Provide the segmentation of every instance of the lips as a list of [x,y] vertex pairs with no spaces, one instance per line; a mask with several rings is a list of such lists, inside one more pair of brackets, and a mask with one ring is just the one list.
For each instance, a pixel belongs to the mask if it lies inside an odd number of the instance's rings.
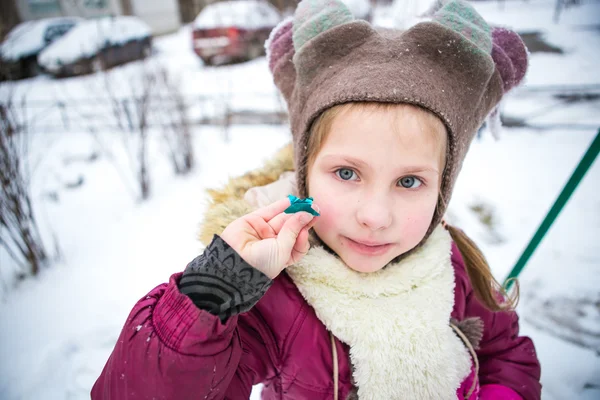
[[388,243],[366,242],[358,241],[345,237],[344,238],[349,248],[350,248],[356,252],[367,255],[378,255],[383,254],[391,248],[392,244]]

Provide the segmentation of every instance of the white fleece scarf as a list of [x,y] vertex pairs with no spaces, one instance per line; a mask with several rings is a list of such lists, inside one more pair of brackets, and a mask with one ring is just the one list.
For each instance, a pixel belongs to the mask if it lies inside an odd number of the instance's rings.
[[354,376],[360,399],[408,399],[412,400],[455,399],[457,389],[470,371],[471,361],[468,351],[449,325],[454,299],[454,273],[450,258],[451,240],[447,231],[439,226],[422,247],[401,261],[375,273],[366,274],[353,271],[338,258],[320,247],[311,248],[307,255],[297,264],[286,269],[306,300],[315,310],[318,317],[335,336],[350,346],[350,355],[354,368]]

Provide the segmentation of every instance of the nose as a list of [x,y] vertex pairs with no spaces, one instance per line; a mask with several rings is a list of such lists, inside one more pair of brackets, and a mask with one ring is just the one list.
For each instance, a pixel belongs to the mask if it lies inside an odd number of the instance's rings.
[[386,200],[386,195],[382,194],[372,195],[367,198],[363,198],[360,203],[356,213],[356,217],[359,224],[373,231],[383,230],[387,228],[391,225],[393,218],[390,202]]

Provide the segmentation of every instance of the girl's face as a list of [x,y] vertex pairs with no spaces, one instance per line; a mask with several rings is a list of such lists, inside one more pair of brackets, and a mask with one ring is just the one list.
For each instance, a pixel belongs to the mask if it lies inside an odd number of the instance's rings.
[[444,126],[441,121],[431,117],[424,123],[424,111],[411,106],[404,105],[391,108],[368,107],[361,109],[351,108],[339,114],[334,118],[325,140],[309,168],[307,180],[308,192],[319,206],[321,213],[314,226],[315,233],[353,270],[366,273],[378,271],[396,257],[410,250],[420,243],[430,226],[437,202],[446,146]]

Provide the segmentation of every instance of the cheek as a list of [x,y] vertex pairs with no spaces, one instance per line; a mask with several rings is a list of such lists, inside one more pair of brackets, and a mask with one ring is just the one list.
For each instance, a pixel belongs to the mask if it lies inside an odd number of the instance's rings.
[[414,242],[414,245],[418,244],[422,239],[427,231],[429,227],[431,222],[431,218],[426,215],[418,215],[414,216],[410,216],[405,219],[402,230],[404,238],[411,238],[410,242]]
[[328,231],[334,230],[340,220],[343,220],[343,216],[341,215],[341,211],[334,201],[332,201],[330,196],[320,196],[314,198],[316,203],[320,206],[320,215],[317,219],[314,228],[317,233],[320,237],[325,236]]
[[402,221],[401,225],[402,237],[409,243],[405,243],[411,247],[418,244],[422,239],[426,233],[431,223],[435,209],[437,200],[437,196],[432,197],[415,203],[410,207],[411,211],[403,214],[400,220]]
[[314,202],[320,207],[320,215],[315,223],[314,228],[318,235],[323,239],[329,231],[333,230],[343,219],[344,210],[340,207],[339,198],[340,194],[336,192],[334,187],[321,176],[316,176],[309,188],[309,192],[308,195],[314,198]]

